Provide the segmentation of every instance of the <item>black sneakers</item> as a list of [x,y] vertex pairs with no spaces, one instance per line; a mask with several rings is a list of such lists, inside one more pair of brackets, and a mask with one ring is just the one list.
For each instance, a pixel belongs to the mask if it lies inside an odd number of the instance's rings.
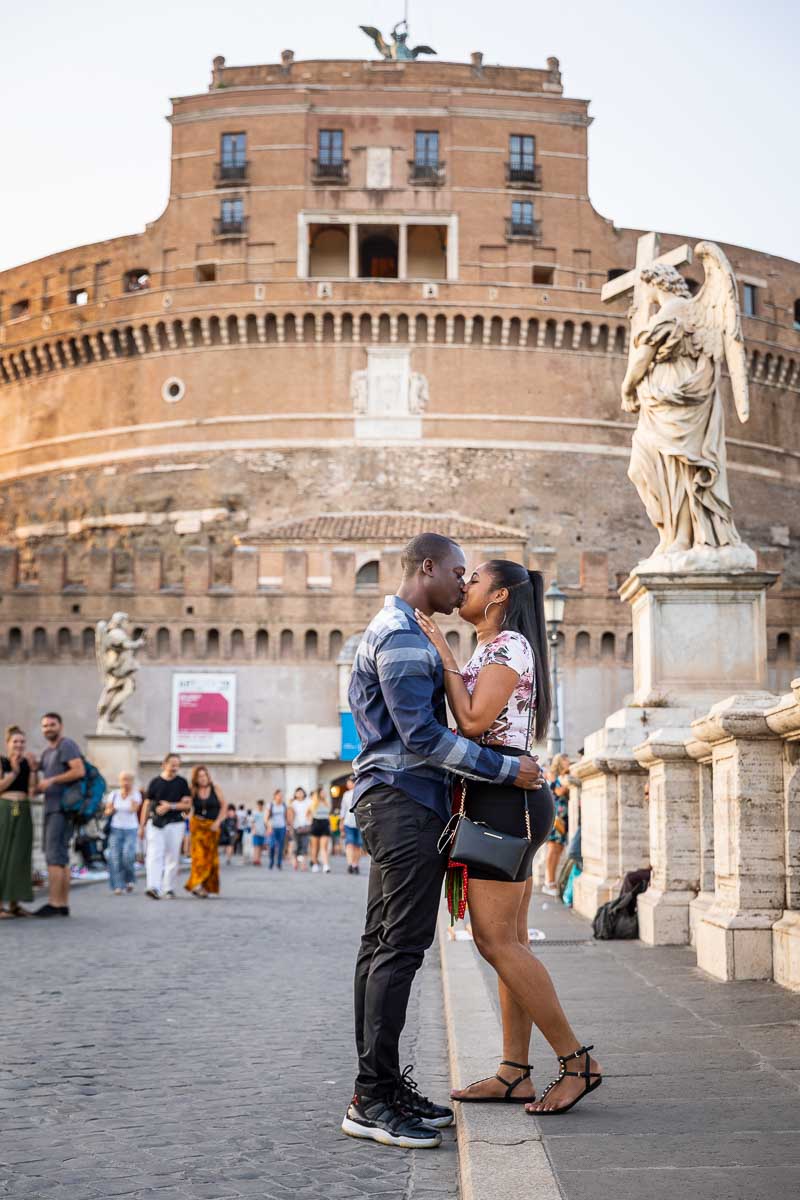
[[443,1128],[452,1124],[454,1119],[453,1109],[435,1103],[421,1093],[411,1073],[412,1067],[407,1065],[399,1081],[396,1097],[399,1104],[427,1125],[437,1128]]
[[46,918],[59,916],[64,917],[70,916],[68,906],[56,906],[46,903],[31,914],[38,918]]
[[352,1137],[376,1141],[383,1145],[412,1149],[435,1148],[441,1144],[441,1134],[430,1126],[425,1124],[396,1101],[381,1099],[362,1102],[358,1095],[354,1095],[341,1126],[344,1133]]

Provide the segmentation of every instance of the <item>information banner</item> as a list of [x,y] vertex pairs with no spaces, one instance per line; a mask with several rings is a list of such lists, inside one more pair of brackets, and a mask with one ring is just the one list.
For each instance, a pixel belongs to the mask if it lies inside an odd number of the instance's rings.
[[231,673],[189,672],[173,673],[171,736],[171,751],[183,754],[188,754],[194,757],[207,754],[233,754],[235,749],[236,693],[236,675]]

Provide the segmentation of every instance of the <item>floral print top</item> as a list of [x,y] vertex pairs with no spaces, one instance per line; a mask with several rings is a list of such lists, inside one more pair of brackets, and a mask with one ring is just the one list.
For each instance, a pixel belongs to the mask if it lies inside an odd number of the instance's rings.
[[469,693],[473,693],[482,667],[492,664],[507,666],[516,672],[519,678],[506,706],[500,713],[490,728],[478,738],[481,743],[512,747],[527,751],[530,743],[529,733],[533,728],[536,705],[535,669],[532,651],[527,639],[517,631],[502,631],[492,641],[478,646],[461,673]]

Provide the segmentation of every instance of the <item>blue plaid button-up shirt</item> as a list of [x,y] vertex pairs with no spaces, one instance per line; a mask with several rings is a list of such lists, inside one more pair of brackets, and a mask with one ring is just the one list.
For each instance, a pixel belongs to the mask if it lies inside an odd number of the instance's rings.
[[416,622],[411,607],[397,596],[387,596],[384,607],[371,621],[356,652],[349,691],[349,703],[363,748],[353,763],[356,776],[355,804],[367,789],[381,783],[398,789],[447,820],[450,814],[448,773],[512,785],[519,771],[519,758],[505,756],[451,732],[446,725],[444,677],[440,656]]

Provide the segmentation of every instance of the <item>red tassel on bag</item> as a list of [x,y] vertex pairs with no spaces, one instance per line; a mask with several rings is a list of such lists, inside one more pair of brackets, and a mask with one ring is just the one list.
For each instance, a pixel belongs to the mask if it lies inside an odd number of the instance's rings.
[[[466,864],[449,859],[445,887],[445,891],[451,926],[455,924],[457,920],[463,919],[467,908],[468,884],[468,870]],[[462,780],[458,780],[453,790],[452,812],[453,816],[460,812],[465,791],[465,784]]]

